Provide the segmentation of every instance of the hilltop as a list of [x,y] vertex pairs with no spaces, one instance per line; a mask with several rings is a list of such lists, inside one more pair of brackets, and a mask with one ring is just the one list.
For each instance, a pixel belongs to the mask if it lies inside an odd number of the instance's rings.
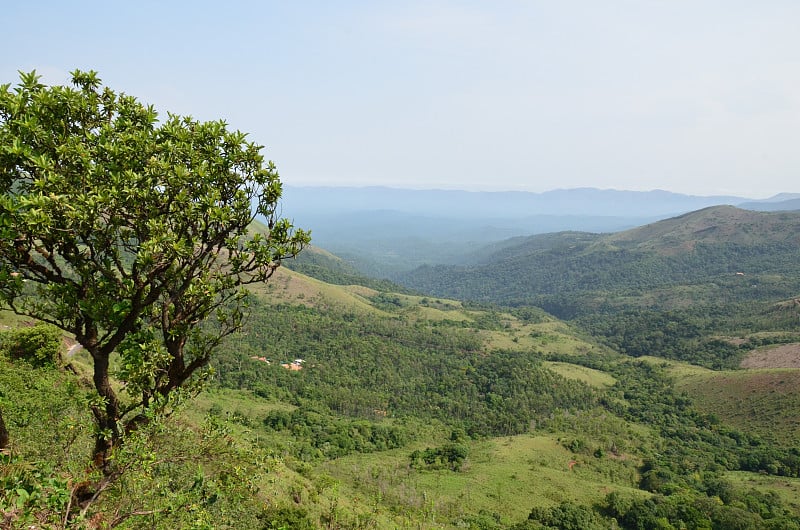
[[386,277],[411,270],[423,264],[442,264],[457,265],[471,262],[470,254],[488,245],[516,237],[566,231],[613,233],[711,206],[733,205],[755,210],[780,210],[793,209],[794,194],[783,194],[759,201],[733,196],[693,196],[659,190],[633,191],[586,188],[553,190],[541,193],[515,191],[499,192],[474,192],[455,190],[418,190],[377,187],[300,187],[286,186],[284,204],[298,226],[313,227],[314,243],[344,258],[362,272],[374,277]]
[[[426,266],[395,277],[403,285],[434,294],[511,305],[544,305],[558,315],[569,318],[595,308],[609,298],[603,294],[623,290],[630,296],[644,296],[660,288],[684,286],[708,287],[714,284],[730,285],[738,295],[747,296],[743,288],[732,283],[739,271],[748,277],[739,284],[763,283],[768,286],[782,282],[783,293],[800,292],[800,265],[795,258],[800,236],[800,212],[767,213],[744,210],[728,206],[716,206],[613,234],[566,232],[519,238],[471,254],[471,266]],[[590,297],[595,301],[583,309],[579,305],[557,309],[556,298]],[[712,297],[727,296],[726,292],[709,293]]]
[[770,213],[752,211],[729,206],[714,206],[608,236],[603,240],[606,244],[623,248],[651,248],[663,254],[676,254],[694,250],[698,244],[718,245],[723,244],[740,246],[744,247],[769,244],[800,244],[800,212]]

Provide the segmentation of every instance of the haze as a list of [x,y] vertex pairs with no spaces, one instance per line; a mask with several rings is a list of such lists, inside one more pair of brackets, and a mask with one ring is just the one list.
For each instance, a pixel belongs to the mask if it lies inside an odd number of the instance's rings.
[[377,2],[12,2],[4,7],[0,83],[17,82],[17,70],[38,70],[46,83],[65,83],[72,68],[97,69],[105,83],[166,111],[208,119],[223,118],[265,146],[287,185],[376,185],[412,188],[543,191],[558,188],[591,187],[636,190],[662,189],[699,195],[729,194],[755,198],[796,191],[800,130],[800,3],[789,1],[746,2],[653,0],[596,2],[587,0],[558,2],[528,1],[465,2],[445,1]]

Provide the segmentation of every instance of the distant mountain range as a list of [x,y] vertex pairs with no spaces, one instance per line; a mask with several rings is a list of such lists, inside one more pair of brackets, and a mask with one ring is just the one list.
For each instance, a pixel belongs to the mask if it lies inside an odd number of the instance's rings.
[[796,196],[798,194],[781,194],[777,197],[792,195],[795,197],[793,198],[783,198],[779,200],[769,199],[758,201],[745,202],[737,205],[741,208],[759,211],[783,211],[800,210],[800,197],[796,197]]
[[760,201],[734,196],[693,196],[659,190],[644,192],[585,188],[549,191],[543,193],[521,192],[474,192],[447,190],[416,190],[379,187],[303,187],[285,186],[282,205],[285,212],[297,225],[312,230],[313,244],[331,251],[345,259],[362,272],[373,276],[386,277],[426,264],[459,264],[467,260],[470,253],[487,245],[514,237],[564,231],[603,233],[616,232],[715,205],[737,205],[752,210],[771,211],[800,209],[800,194],[782,194]]
[[485,219],[523,218],[544,215],[566,216],[635,217],[671,216],[711,206],[724,204],[760,210],[796,209],[800,194],[782,193],[768,199],[758,200],[735,196],[695,196],[660,190],[646,191],[632,191],[590,188],[560,189],[540,193],[517,191],[495,192],[475,192],[456,190],[417,190],[382,187],[306,187],[284,186],[284,200],[287,210],[299,218],[308,215],[325,215],[372,211],[391,211],[437,218],[454,218],[475,217]]

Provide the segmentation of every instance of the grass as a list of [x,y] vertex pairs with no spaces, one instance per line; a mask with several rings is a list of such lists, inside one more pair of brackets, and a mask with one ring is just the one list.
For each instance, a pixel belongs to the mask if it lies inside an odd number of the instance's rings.
[[387,314],[372,305],[365,296],[375,292],[371,290],[357,286],[350,288],[326,283],[290,270],[285,268],[279,268],[267,284],[255,284],[249,288],[255,293],[264,295],[271,300],[304,305],[311,307],[318,307],[335,306],[344,307],[360,313]]
[[616,383],[616,379],[608,373],[585,367],[568,363],[560,362],[545,362],[545,365],[550,369],[567,378],[581,381],[596,388],[606,388],[612,386]]
[[9,310],[0,310],[0,330],[5,329],[17,327],[27,322],[31,322],[35,321],[32,318],[18,315]]
[[224,411],[240,413],[249,417],[254,421],[261,421],[270,412],[276,410],[293,410],[297,407],[281,402],[268,401],[255,395],[247,390],[237,390],[221,388],[211,388],[201,393],[193,400],[192,411],[201,412],[216,408]]
[[527,324],[504,314],[508,318],[505,329],[482,332],[487,339],[487,349],[526,350],[535,350],[542,353],[566,355],[581,355],[593,350],[595,346],[579,338],[563,323],[558,321],[548,321],[532,324]]
[[[56,368],[34,368],[21,362],[12,362],[0,353],[0,408],[10,435],[12,453],[21,454],[36,460],[54,457],[69,464],[74,460],[78,462],[77,466],[84,465],[88,458],[91,441],[85,434],[89,423],[89,411],[85,404],[88,394],[87,389],[78,384],[73,376]],[[0,465],[0,479],[4,469]]]
[[[505,523],[523,521],[534,506],[551,506],[567,500],[586,504],[599,501],[612,491],[626,491],[645,496],[633,486],[638,478],[632,461],[573,454],[560,443],[557,434],[512,436],[472,442],[468,458],[462,470],[420,471],[409,468],[408,457],[412,448],[368,455],[351,455],[323,465],[325,473],[341,481],[341,491],[348,495],[379,502],[381,511],[425,521],[423,528],[441,528],[446,523],[452,524],[464,515],[465,506],[473,515],[482,512],[499,514]],[[570,470],[570,461],[576,462]]]
[[756,473],[737,471],[726,473],[726,478],[732,482],[736,486],[755,489],[763,493],[768,493],[773,492],[779,495],[784,503],[795,513],[800,513],[800,478],[795,478],[772,476]]
[[765,369],[761,370],[697,373],[676,379],[677,388],[688,393],[701,411],[714,414],[724,422],[744,432],[758,435],[764,439],[785,446],[794,446],[800,438],[800,417],[796,414],[800,407],[800,369]]
[[741,367],[744,368],[800,368],[800,344],[796,343],[787,343],[789,344],[771,345],[766,347],[762,347],[752,351],[742,360]]
[[464,309],[461,302],[453,300],[441,299],[432,299],[428,297],[405,295],[406,299],[413,301],[414,305],[412,310],[405,313],[404,314],[416,320],[436,322],[446,321],[461,322],[470,322],[474,321],[474,314]]
[[719,373],[710,369],[689,363],[680,361],[651,356],[642,356],[632,360],[647,362],[647,363],[665,367],[670,375],[679,380],[685,377],[689,377],[699,375],[709,375]]

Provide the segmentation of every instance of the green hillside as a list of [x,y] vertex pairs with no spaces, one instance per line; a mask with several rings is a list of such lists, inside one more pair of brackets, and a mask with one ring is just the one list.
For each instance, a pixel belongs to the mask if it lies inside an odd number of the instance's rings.
[[[616,234],[561,233],[522,239],[485,254],[484,264],[465,267],[423,267],[402,278],[401,283],[428,293],[509,306],[537,306],[570,321],[614,349],[632,356],[652,355],[691,361],[713,367],[735,367],[747,350],[771,340],[780,343],[796,330],[797,307],[785,301],[800,292],[800,262],[797,251],[800,244],[800,212],[763,213],[722,206],[705,209]],[[760,333],[749,345],[730,341],[726,337],[746,337]]]
[[[466,258],[460,267],[424,267],[402,277],[404,286],[362,276],[347,259],[310,247],[310,233],[281,218],[281,186],[275,166],[243,132],[230,130],[224,121],[204,122],[171,113],[158,120],[155,108],[103,85],[96,72],[73,71],[71,87],[42,85],[36,72],[20,73],[20,85],[0,87],[0,496],[0,530],[221,529],[289,530],[440,529],[505,530],[800,530],[800,297],[800,212],[760,213],[716,206],[616,234],[565,232],[498,242]],[[410,211],[370,214],[348,214],[350,234],[329,222],[318,227],[366,251],[374,270],[407,270],[421,263],[452,263],[483,239],[526,232],[521,220],[510,229],[479,216],[486,194],[401,192]],[[587,214],[601,197],[650,197],[636,206],[646,212],[685,200],[667,192],[640,194],[585,189],[542,196],[543,204],[568,197]],[[423,198],[478,200],[464,214],[449,219]],[[528,216],[531,195],[499,194],[523,210],[527,224],[545,220]],[[324,189],[314,212],[341,203]]]
[[[118,456],[129,469],[74,521],[125,528],[539,528],[537,521],[578,519],[603,527],[649,528],[654,520],[729,529],[727,521],[744,518],[754,528],[789,528],[800,523],[798,507],[787,500],[783,483],[749,482],[746,477],[800,475],[800,459],[788,443],[796,433],[790,420],[775,424],[781,433],[773,439],[723,411],[711,398],[730,381],[707,370],[663,368],[658,360],[638,363],[597,343],[537,309],[502,311],[465,305],[458,301],[325,283],[292,271],[282,270],[251,300],[252,315],[242,333],[230,338],[214,357],[215,379],[202,395],[180,407],[174,415],[132,436]],[[5,319],[0,402],[13,441],[0,473],[4,486],[0,507],[10,527],[58,527],[67,510],[81,511],[69,502],[72,489],[88,476],[85,461],[90,450],[89,419],[85,403],[92,395],[79,375],[86,372],[82,354],[65,360],[73,369],[43,366],[34,370],[24,360],[8,358],[10,336],[20,321]],[[774,386],[787,410],[796,408],[797,384]],[[280,365],[303,358],[302,369],[292,371]],[[761,402],[745,395],[739,410]]]
[[791,447],[800,437],[800,390],[800,369],[761,369],[728,372],[714,372],[681,378],[677,385],[678,389],[686,392],[697,402],[700,409],[719,418],[726,423],[740,430],[757,436],[769,442]]
[[494,252],[490,249],[482,253],[484,264],[469,267],[431,266],[421,268],[400,278],[405,285],[438,295],[510,305],[536,305],[547,308],[559,316],[569,318],[588,313],[605,304],[614,304],[619,293],[625,293],[632,301],[651,302],[645,296],[656,289],[721,284],[723,291],[702,293],[707,302],[723,299],[762,299],[791,288],[799,292],[797,249],[800,242],[800,212],[763,213],[722,206],[709,208],[620,233],[607,235],[568,232],[527,238]]
[[766,243],[785,244],[797,244],[800,240],[800,212],[783,212],[769,213],[746,210],[730,206],[714,206],[615,234],[603,239],[606,244],[622,247],[651,248],[663,254],[677,254],[691,250],[699,244],[717,245],[722,243],[743,246],[759,246]]

